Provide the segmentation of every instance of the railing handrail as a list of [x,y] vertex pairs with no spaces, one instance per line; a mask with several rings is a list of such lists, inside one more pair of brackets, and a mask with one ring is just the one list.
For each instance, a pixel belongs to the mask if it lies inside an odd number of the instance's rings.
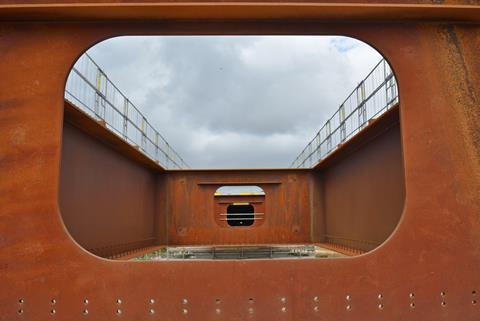
[[[171,162],[175,167],[181,169],[190,167],[183,159],[171,146],[166,140],[152,125],[148,120],[123,92],[119,89],[102,69],[92,58],[89,54],[85,53],[76,63],[86,62],[85,71],[80,70],[75,63],[67,81],[67,86],[65,92],[67,101],[70,95],[76,101],[70,101],[76,106],[81,109],[86,109],[90,111],[89,115],[98,118],[106,123],[109,129],[113,131],[128,142],[128,143],[139,146],[141,151],[164,167],[168,169]],[[113,119],[110,123],[106,116],[105,103],[112,110],[112,119],[114,112],[123,119],[123,132],[115,126]],[[125,104],[124,111],[120,110],[109,98],[107,91],[110,86],[113,90],[114,102],[117,92]],[[69,89],[69,81],[73,82],[72,75],[76,75],[81,82],[81,86],[77,93]],[[135,129],[135,133],[141,134],[141,144],[136,143],[134,139],[128,135],[128,128]],[[87,77],[89,66],[93,66],[97,79],[97,86]],[[103,105],[103,116],[97,110],[97,98],[100,98]],[[134,116],[141,120],[141,125],[137,124],[129,115],[131,110]],[[96,107],[90,106],[86,101],[94,97]],[[152,153],[148,151],[147,143],[154,147],[156,158]],[[105,84],[105,92],[102,91],[102,81],[103,77]],[[158,156],[159,151],[164,157],[164,163]],[[155,140],[150,137],[149,130],[153,133]],[[80,91],[84,91],[84,101],[79,97],[83,95]],[[160,147],[159,143],[166,147]],[[127,127],[128,123],[131,127]],[[172,159],[171,155],[175,156]]]
[[[344,136],[339,138],[343,143],[347,140],[354,134],[364,127],[368,121],[376,117],[392,106],[398,99],[398,90],[396,86],[396,81],[392,70],[385,59],[381,59],[370,71],[367,75],[351,92],[335,112],[325,123],[315,135],[302,150],[291,164],[290,167],[305,167],[305,163],[310,160],[312,164],[316,164],[338,147],[332,145],[327,152],[313,161],[313,155],[318,152],[324,144],[329,142],[336,133],[344,127]],[[367,119],[366,114],[367,114],[366,105],[372,98],[373,100],[384,86],[385,88],[385,104],[378,109],[374,111],[372,115]],[[369,94],[365,96],[365,85],[367,81],[371,80],[375,81],[374,74],[380,66],[383,66],[383,78],[381,82],[377,84]],[[364,120],[361,122],[347,134],[345,126],[350,119],[362,108],[366,108],[362,111]],[[340,118],[342,119],[332,131],[331,125],[340,114],[341,111],[346,112],[345,106],[355,95],[357,98],[357,105]],[[394,93],[393,97],[389,99],[388,94],[388,90],[392,87],[388,87],[388,82],[393,79]],[[320,140],[313,149],[312,147],[317,139]],[[327,133],[322,140],[321,134],[326,131]],[[359,92],[361,93],[362,99],[358,102]]]
[[[131,106],[141,115],[142,115],[148,125],[150,125],[153,129],[153,127],[148,120],[132,102],[131,104],[131,100],[122,93],[122,92],[108,76],[98,64],[91,57],[88,53],[85,53],[85,57],[86,55],[101,72],[105,77],[120,94],[126,99],[130,102],[130,106]],[[156,132],[162,140],[164,140],[167,145],[169,145],[167,141],[165,139],[161,134],[160,132],[156,131]],[[177,156],[181,159],[181,157],[174,151]],[[90,80],[89,82],[86,78],[86,80],[91,86]],[[75,67],[73,67],[72,70],[75,70]]]
[[[139,146],[142,152],[168,169],[171,162],[176,168],[189,168],[188,164],[182,158],[131,101],[111,80],[98,64],[87,53],[83,56],[87,61],[85,74],[88,74],[88,64],[93,65],[97,80],[97,86],[75,65],[72,69],[73,74],[77,75],[85,87],[91,90],[88,94],[93,95],[95,108],[91,106],[76,95],[73,91],[68,89],[68,80],[65,93],[71,96],[76,101],[71,101],[75,106],[88,110],[91,116],[99,118],[107,124],[110,129],[131,144]],[[335,112],[325,123],[294,160],[289,167],[306,167],[307,160],[313,166],[337,148],[338,144],[332,147],[332,138],[337,138],[340,130],[340,141],[344,142],[364,127],[369,120],[376,117],[392,106],[398,99],[398,91],[395,78],[392,70],[385,60],[381,59],[367,75],[350,93]],[[379,109],[374,110],[367,119],[367,104],[376,98],[378,93],[385,86],[384,105]],[[110,86],[113,90],[113,101],[116,101],[116,94],[119,94],[124,103],[124,112],[110,100],[107,90]],[[123,119],[123,132],[114,125],[114,112]],[[380,83],[375,83],[375,71],[376,73],[383,64],[383,77]],[[134,129],[136,134],[140,134],[140,144],[127,134],[129,128]],[[353,115],[358,114],[358,122],[347,134],[346,129],[347,123],[351,126],[354,122]],[[365,95],[367,82],[372,80],[375,84],[372,91]],[[105,104],[112,110],[112,121],[107,120]],[[134,117],[141,120],[141,125],[137,124],[129,115],[131,110]],[[147,143],[154,147],[156,157],[149,152]],[[356,102],[353,108],[348,104],[356,95]],[[100,104],[103,109],[103,117],[100,112],[97,99],[100,99]],[[327,143],[327,151],[322,154],[322,147]],[[394,86],[393,95],[390,99],[388,93]],[[158,156],[159,151],[163,156],[163,163]],[[104,78],[105,92],[101,91]],[[314,159],[316,152],[321,156]],[[393,78],[393,85],[387,85]],[[154,140],[148,133],[154,134]],[[86,101],[93,96],[86,96]],[[160,141],[165,147],[159,146]],[[335,123],[338,117],[338,124]],[[72,74],[69,75],[69,81]]]

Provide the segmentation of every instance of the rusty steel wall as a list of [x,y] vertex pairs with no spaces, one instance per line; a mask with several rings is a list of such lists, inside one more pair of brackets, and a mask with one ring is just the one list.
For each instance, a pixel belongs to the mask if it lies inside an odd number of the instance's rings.
[[[238,171],[206,170],[155,172],[130,150],[124,150],[120,145],[129,145],[121,140],[113,145],[107,143],[117,136],[92,119],[80,122],[84,114],[72,110],[72,106],[66,105],[66,115],[63,133],[60,196],[60,208],[66,228],[77,242],[92,253],[106,257],[137,248],[153,245],[188,245],[318,243],[326,242],[366,251],[371,250],[386,240],[398,223],[404,206],[404,175],[401,150],[398,105],[383,115],[318,165],[313,171],[292,169],[282,170],[242,170]],[[256,211],[264,214],[251,227],[231,227],[219,220],[221,213],[226,213],[227,202],[261,201],[256,206]],[[259,184],[269,192],[264,196],[213,196],[220,185]]]
[[120,154],[83,131],[65,121],[63,129],[62,154],[60,181],[59,207],[64,223],[73,239],[86,249],[95,254],[105,257],[154,244],[155,239],[153,222],[156,214],[156,175],[152,171]]
[[[163,212],[167,213],[168,229],[168,244],[176,245],[209,244],[273,244],[310,242],[310,184],[311,176],[308,170],[286,169],[284,170],[242,170],[238,171],[218,170],[191,170],[169,171],[166,176],[167,184],[167,207]],[[264,207],[266,212],[265,221],[248,227],[220,227],[215,218],[215,204],[214,193],[220,187],[227,185],[257,185],[265,191],[265,200]]]
[[343,158],[320,170],[320,177],[323,187],[321,197],[322,218],[324,219],[325,231],[322,239],[327,243],[331,243],[365,251],[372,250],[382,243],[390,236],[397,225],[403,212],[405,200],[405,185],[404,178],[403,157],[401,149],[400,132],[397,108],[397,122],[382,124],[377,124],[383,127],[381,133],[365,142],[351,142],[358,148]]
[[[479,6],[475,1],[452,1],[440,3],[404,1],[398,6],[377,2],[377,6],[362,2],[345,6],[341,2],[282,3],[255,6],[255,3],[205,3],[196,6],[182,2],[169,6],[122,6],[118,4],[71,6],[26,6],[0,4],[0,72],[9,79],[0,83],[0,284],[0,320],[180,320],[350,320],[475,321],[479,320],[480,262],[480,143],[479,134],[480,61],[478,50],[480,45]],[[401,133],[405,174],[405,208],[399,225],[388,241],[374,251],[351,259],[294,260],[123,262],[103,260],[89,254],[75,244],[63,228],[58,201],[59,191],[64,84],[72,63],[86,49],[100,40],[124,34],[324,34],[348,35],[365,41],[379,50],[394,68],[399,85],[401,108]],[[130,22],[147,17],[154,20]]]

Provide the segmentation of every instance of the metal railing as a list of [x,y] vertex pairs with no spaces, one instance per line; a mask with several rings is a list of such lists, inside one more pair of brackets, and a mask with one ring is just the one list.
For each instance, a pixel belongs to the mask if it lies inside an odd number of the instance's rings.
[[390,108],[398,103],[398,93],[397,84],[392,69],[383,58],[351,93],[340,106],[333,116],[329,119],[326,122],[316,135],[308,144],[291,164],[290,167],[301,168],[311,168],[337,148],[342,143],[343,143],[366,126],[370,120],[376,118]]
[[149,123],[145,117],[123,93],[116,87],[102,70],[88,54],[84,54],[75,64],[70,73],[67,82],[65,92],[65,99],[88,114],[93,118],[104,123],[107,128],[140,150],[153,160],[157,162],[166,169],[180,168],[190,168],[186,163],[153,126]]

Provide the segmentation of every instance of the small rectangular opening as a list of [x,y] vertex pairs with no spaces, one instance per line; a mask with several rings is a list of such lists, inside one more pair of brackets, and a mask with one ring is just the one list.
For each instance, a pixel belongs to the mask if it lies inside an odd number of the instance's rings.
[[228,225],[233,226],[249,226],[253,225],[254,221],[254,206],[248,203],[235,203],[227,206],[227,221]]

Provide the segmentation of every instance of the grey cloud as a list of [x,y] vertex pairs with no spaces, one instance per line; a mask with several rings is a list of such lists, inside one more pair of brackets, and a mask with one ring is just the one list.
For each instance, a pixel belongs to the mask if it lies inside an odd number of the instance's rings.
[[325,37],[169,37],[126,37],[111,39],[92,48],[90,53],[118,86],[146,115],[151,122],[192,167],[287,167],[346,96],[380,58],[376,51],[364,44],[349,38]]

